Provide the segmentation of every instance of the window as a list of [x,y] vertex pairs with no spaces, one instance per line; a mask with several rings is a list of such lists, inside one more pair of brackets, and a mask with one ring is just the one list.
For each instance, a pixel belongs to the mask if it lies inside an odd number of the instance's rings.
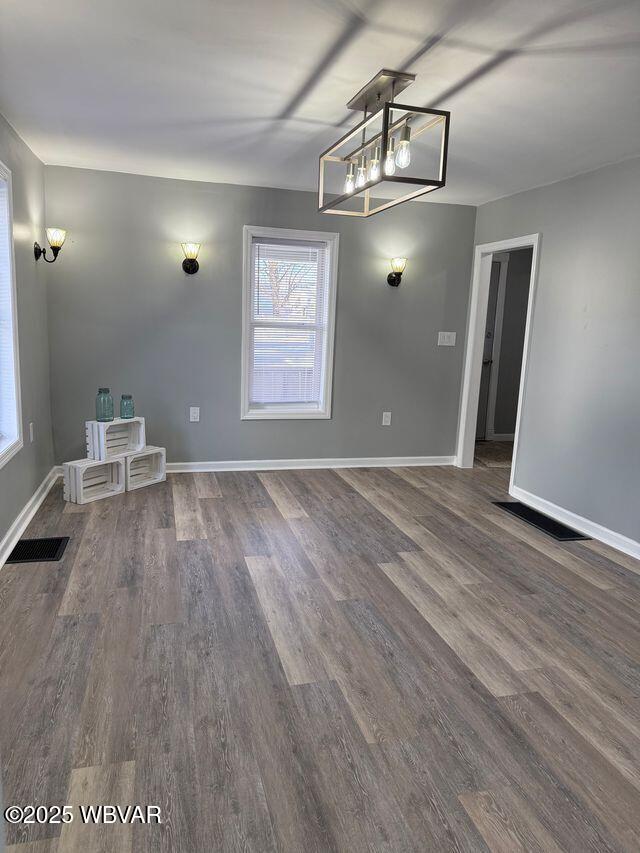
[[22,446],[19,384],[15,278],[14,273],[13,240],[11,206],[11,172],[0,162],[0,467],[6,463]]
[[245,241],[242,376],[242,415],[243,419],[327,418],[331,417],[331,395],[338,245],[338,235],[333,233],[297,231],[246,226],[244,230]]

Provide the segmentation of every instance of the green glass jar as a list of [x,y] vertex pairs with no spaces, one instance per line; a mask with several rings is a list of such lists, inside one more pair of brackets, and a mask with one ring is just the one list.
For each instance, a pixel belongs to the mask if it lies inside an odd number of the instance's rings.
[[114,401],[109,388],[99,388],[96,400],[96,419],[101,422],[114,421]]
[[122,394],[120,404],[120,417],[124,419],[129,419],[134,417],[134,402],[131,394]]

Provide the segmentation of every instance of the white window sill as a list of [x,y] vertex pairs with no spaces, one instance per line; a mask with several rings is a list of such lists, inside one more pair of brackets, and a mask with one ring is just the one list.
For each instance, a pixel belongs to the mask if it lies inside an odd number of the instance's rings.
[[17,453],[23,448],[23,442],[20,437],[11,439],[1,436],[0,437],[0,469]]
[[305,409],[288,409],[284,407],[265,407],[263,408],[248,409],[242,412],[241,417],[242,420],[287,420],[291,419],[304,420],[331,419],[331,414],[330,410],[318,409],[311,408]]

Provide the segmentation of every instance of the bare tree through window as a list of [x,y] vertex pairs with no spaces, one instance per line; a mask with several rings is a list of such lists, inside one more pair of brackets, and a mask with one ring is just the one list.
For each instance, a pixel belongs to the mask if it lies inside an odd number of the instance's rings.
[[[301,284],[305,282],[307,271],[306,264],[284,263],[278,260],[268,259],[261,259],[263,278],[269,284],[273,316],[280,316],[286,313],[288,308],[292,307],[293,298]],[[306,316],[307,310],[307,305],[301,305],[302,316]]]

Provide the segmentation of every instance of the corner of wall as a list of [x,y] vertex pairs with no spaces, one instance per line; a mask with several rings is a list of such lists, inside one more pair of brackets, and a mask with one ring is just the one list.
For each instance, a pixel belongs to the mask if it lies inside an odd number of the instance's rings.
[[[15,271],[16,279],[20,380],[24,446],[0,471],[0,539],[2,539],[37,492],[53,466],[53,443],[50,396],[50,366],[47,271],[35,262],[33,254],[33,240],[42,241],[45,217],[44,180],[44,165],[6,120],[0,115],[0,158],[12,172]],[[35,437],[33,444],[29,440],[29,423],[34,423]]]

